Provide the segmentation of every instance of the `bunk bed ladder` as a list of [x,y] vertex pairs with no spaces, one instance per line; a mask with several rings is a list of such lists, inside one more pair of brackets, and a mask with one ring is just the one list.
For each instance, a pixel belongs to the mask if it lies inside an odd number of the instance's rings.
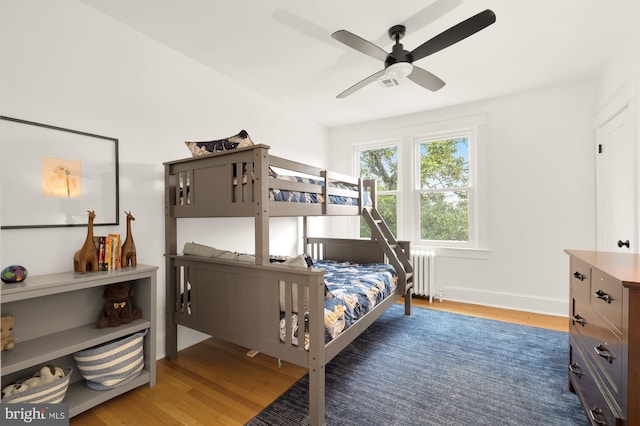
[[371,230],[372,238],[378,241],[389,261],[393,265],[397,272],[399,277],[399,281],[404,285],[405,305],[406,310],[410,308],[411,289],[413,286],[413,267],[409,259],[409,253],[405,252],[376,208],[372,207],[363,209],[363,215]]

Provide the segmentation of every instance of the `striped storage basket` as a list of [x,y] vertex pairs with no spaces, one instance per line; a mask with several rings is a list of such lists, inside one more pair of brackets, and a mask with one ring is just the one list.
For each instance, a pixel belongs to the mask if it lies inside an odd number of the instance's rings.
[[74,358],[79,371],[85,380],[88,387],[94,390],[107,390],[122,386],[135,379],[142,372],[144,365],[144,353],[143,342],[146,330],[105,344],[74,353]]
[[73,368],[69,367],[63,367],[65,376],[54,381],[46,385],[26,391],[9,395],[1,400],[2,403],[38,404],[55,403],[62,403],[68,389]]

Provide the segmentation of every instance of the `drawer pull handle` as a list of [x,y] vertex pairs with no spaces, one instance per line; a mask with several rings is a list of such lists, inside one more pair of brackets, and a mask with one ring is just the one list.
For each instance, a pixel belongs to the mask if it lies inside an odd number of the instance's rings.
[[576,363],[574,362],[569,364],[569,368],[570,372],[580,377],[585,374],[581,371],[581,370],[580,366]]
[[615,357],[611,352],[605,345],[601,344],[597,345],[599,346],[594,347],[595,352],[600,356],[606,359],[610,363],[612,363],[615,358]]
[[582,317],[579,315],[577,314],[572,316],[572,320],[575,325],[576,321],[578,323],[584,327],[586,323],[586,320]]
[[604,419],[604,414],[600,408],[596,406],[588,411],[590,419],[596,424],[601,425],[607,425],[606,420],[607,419],[601,420],[596,417],[603,417]]
[[610,304],[613,299],[610,295],[601,290],[598,290],[598,291],[594,293],[597,298],[602,300]]
[[630,244],[629,240],[624,241],[624,243],[622,240],[618,240],[617,244],[619,248],[626,246],[628,248],[630,248]]
[[577,272],[574,272],[573,276],[581,281],[584,281],[586,278],[586,276],[582,274],[581,273],[576,271]]

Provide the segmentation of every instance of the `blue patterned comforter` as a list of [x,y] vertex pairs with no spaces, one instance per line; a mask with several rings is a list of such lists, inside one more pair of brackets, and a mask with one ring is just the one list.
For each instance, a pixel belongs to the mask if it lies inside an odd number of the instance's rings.
[[[325,342],[326,344],[361,318],[377,304],[395,291],[397,286],[397,275],[393,267],[387,264],[357,264],[349,262],[341,262],[318,260],[314,260],[314,268],[325,269],[325,282],[328,292],[325,296],[324,318],[325,326]],[[293,343],[298,345],[298,335],[297,318],[294,314],[293,329]],[[308,349],[308,314],[305,312],[305,349]],[[280,327],[281,337],[284,341],[284,318],[282,317]]]

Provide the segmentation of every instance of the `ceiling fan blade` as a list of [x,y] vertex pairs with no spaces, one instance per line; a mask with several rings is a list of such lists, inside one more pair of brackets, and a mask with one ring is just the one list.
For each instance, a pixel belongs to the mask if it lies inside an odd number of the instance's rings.
[[384,62],[389,54],[381,48],[370,42],[346,30],[339,30],[330,35],[335,39],[352,48],[360,52]]
[[409,79],[419,85],[427,89],[432,91],[436,91],[445,86],[445,82],[438,77],[431,73],[417,66],[413,65],[412,72],[406,77]]
[[341,93],[336,96],[338,98],[343,98],[366,86],[367,85],[385,75],[385,71],[384,69],[362,80]]
[[452,45],[470,36],[496,22],[496,14],[492,11],[487,9],[450,28],[424,43],[411,52],[414,61],[421,59]]

